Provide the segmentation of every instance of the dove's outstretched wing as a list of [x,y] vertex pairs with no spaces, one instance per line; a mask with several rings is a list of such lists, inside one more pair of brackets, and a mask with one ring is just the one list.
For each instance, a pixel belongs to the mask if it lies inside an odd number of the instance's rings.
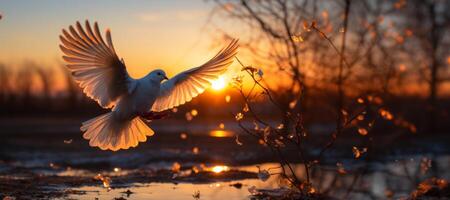
[[95,100],[104,108],[110,108],[114,106],[116,100],[123,94],[127,92],[131,92],[136,86],[136,81],[129,76],[124,63],[117,56],[113,46],[110,31],[106,30],[106,44],[101,35],[99,29],[98,25],[95,21],[93,30],[87,20],[84,29],[78,21],[75,28],[70,26],[68,30],[62,29],[63,34],[59,36],[62,43],[60,47],[64,54],[63,59],[68,62],[67,67],[72,73],[75,80],[83,90],[87,96]]
[[202,93],[206,88],[210,86],[212,81],[216,80],[218,76],[224,73],[229,65],[233,62],[233,57],[236,55],[238,47],[238,40],[233,40],[227,47],[223,49],[215,56],[203,65],[180,73],[169,80],[162,83],[159,94],[152,107],[152,111],[159,112],[178,106],[190,101],[195,97]]

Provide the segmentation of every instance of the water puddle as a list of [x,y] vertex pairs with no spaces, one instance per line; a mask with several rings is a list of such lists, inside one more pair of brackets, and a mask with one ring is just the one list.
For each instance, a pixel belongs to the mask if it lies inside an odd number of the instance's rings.
[[[450,165],[450,156],[442,156],[432,160],[433,168],[424,169],[424,159],[421,157],[399,160],[386,164],[380,164],[373,163],[368,170],[361,174],[357,169],[359,167],[344,162],[346,173],[338,173],[339,167],[325,167],[314,169],[311,174],[314,188],[319,192],[327,191],[335,197],[342,198],[348,197],[354,199],[384,199],[388,195],[393,198],[407,197],[416,186],[415,180],[423,179],[436,176],[443,178],[450,179],[450,172],[447,170]],[[169,198],[182,200],[193,199],[198,196],[201,199],[249,199],[250,191],[248,190],[254,187],[261,189],[270,189],[282,187],[288,185],[279,177],[278,173],[282,170],[277,163],[265,163],[259,165],[241,166],[237,167],[227,166],[212,166],[208,168],[215,174],[227,173],[225,172],[230,169],[257,173],[261,170],[267,170],[272,174],[267,180],[263,181],[259,179],[247,179],[224,181],[214,181],[207,183],[196,183],[180,181],[175,181],[172,183],[133,183],[125,185],[116,185],[111,189],[103,188],[99,182],[99,186],[84,186],[71,189],[76,191],[64,198],[81,199],[145,199],[164,200]],[[305,175],[303,165],[298,165],[292,166],[297,174],[303,179]],[[355,183],[355,177],[358,177],[356,184]],[[112,177],[113,185],[114,186],[114,177]],[[351,194],[347,193],[351,188]],[[430,170],[423,172],[421,170]],[[125,174],[128,172],[119,172]]]

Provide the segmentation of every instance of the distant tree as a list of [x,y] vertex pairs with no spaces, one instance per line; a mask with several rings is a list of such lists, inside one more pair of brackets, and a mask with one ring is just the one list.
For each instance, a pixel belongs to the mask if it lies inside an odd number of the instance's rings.
[[81,92],[79,88],[74,81],[70,73],[66,68],[65,66],[61,66],[62,72],[63,70],[63,74],[66,84],[66,92],[67,96],[66,101],[66,105],[72,108],[76,107],[78,104],[79,97]]
[[447,60],[450,55],[450,1],[442,0],[411,0],[404,4],[402,19],[403,25],[401,27],[411,31],[416,42],[410,44],[409,52],[410,58],[420,67],[425,66],[422,76],[428,85],[429,90],[428,95],[428,129],[430,133],[436,133],[438,120],[439,106],[438,102],[439,94],[439,87],[446,78],[444,75],[444,68],[448,66]]
[[6,67],[3,63],[0,63],[0,102],[3,106],[7,100],[9,91],[9,85],[10,75],[11,75]]
[[34,105],[33,98],[32,85],[33,87],[33,73],[36,66],[33,62],[25,62],[23,66],[27,66],[25,67],[20,67],[14,78],[15,86],[16,86],[14,90],[17,95],[18,97],[19,95],[20,103],[21,103],[20,108],[21,110],[25,110],[29,109]]
[[36,67],[36,72],[37,76],[41,83],[42,87],[42,97],[44,101],[43,104],[47,107],[51,107],[52,105],[52,94],[51,94],[54,88],[52,88],[54,84],[54,78],[55,76],[54,69],[49,67],[44,67],[40,66],[42,67]]

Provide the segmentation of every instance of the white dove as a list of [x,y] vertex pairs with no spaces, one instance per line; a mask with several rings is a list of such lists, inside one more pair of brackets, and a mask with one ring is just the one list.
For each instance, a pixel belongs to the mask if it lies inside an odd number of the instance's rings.
[[102,149],[115,151],[137,146],[139,142],[145,142],[148,136],[152,136],[155,132],[143,121],[142,117],[155,112],[161,112],[183,104],[205,91],[218,76],[224,73],[232,62],[238,48],[237,40],[232,40],[230,44],[211,59],[203,65],[182,72],[170,79],[166,78],[166,73],[162,70],[158,69],[151,72],[144,77],[136,80],[128,75],[124,61],[119,60],[112,43],[110,30],[106,30],[106,44],[103,39],[96,21],[92,29],[87,20],[84,29],[78,21],[75,27],[70,26],[67,32],[64,28],[60,37],[61,43],[60,48],[64,54],[63,58],[67,63],[67,67],[71,72],[74,79],[79,85],[87,96],[95,100],[102,107],[112,111],[82,123],[81,130],[85,139],[90,140],[89,145],[98,147]]

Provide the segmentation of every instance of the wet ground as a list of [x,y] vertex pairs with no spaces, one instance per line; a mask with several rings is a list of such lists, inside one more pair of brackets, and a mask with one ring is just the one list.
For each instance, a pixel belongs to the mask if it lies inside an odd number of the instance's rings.
[[[155,123],[153,127],[157,133],[146,142],[133,149],[115,152],[103,151],[89,146],[78,131],[78,123],[83,119],[35,119],[31,120],[3,119],[0,123],[0,197],[15,197],[19,199],[188,199],[248,199],[254,186],[258,188],[276,188],[287,185],[276,175],[280,170],[275,157],[265,148],[251,138],[241,134],[236,142],[236,135],[239,131],[233,122],[225,122],[223,128],[218,125],[222,122],[189,123],[174,121],[167,123]],[[378,153],[370,159],[355,159],[351,151],[351,143],[356,141],[342,141],[325,159],[320,167],[315,167],[312,172],[312,182],[317,191],[334,197],[358,199],[383,199],[388,196],[401,197],[409,195],[421,180],[432,177],[450,179],[450,158],[448,138],[422,138],[398,136],[384,138],[375,148]],[[269,170],[273,175],[267,180],[258,179],[258,167]],[[293,165],[297,174],[304,178],[304,169],[302,164]],[[320,144],[312,142],[308,148],[313,156]],[[318,134],[315,138],[326,138],[327,135]]]

